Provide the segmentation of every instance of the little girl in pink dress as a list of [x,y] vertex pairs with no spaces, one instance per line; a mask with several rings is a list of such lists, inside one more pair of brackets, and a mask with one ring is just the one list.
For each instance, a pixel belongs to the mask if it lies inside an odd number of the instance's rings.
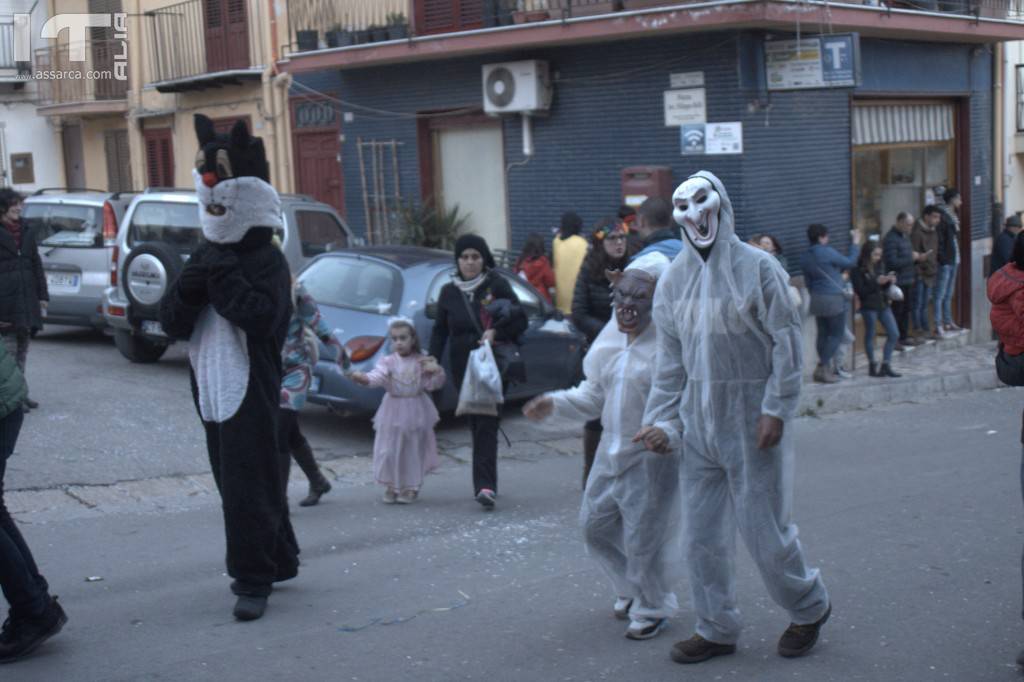
[[423,355],[415,329],[410,319],[399,317],[389,320],[389,333],[392,352],[380,359],[370,373],[354,372],[349,377],[363,386],[384,387],[387,392],[374,417],[375,438],[373,459],[375,480],[387,488],[383,498],[384,503],[409,504],[416,499],[425,475],[439,466],[434,428],[440,417],[428,393],[442,388],[445,381],[445,373],[434,357]]

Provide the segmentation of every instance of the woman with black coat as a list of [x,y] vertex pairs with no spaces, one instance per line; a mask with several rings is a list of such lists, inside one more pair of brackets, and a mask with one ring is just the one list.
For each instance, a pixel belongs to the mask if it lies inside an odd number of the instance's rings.
[[[429,349],[430,355],[440,360],[447,345],[452,380],[457,391],[462,385],[470,353],[486,340],[494,344],[514,342],[527,328],[528,322],[509,283],[494,270],[495,262],[485,239],[468,233],[458,238],[454,251],[457,271],[450,282],[441,289]],[[497,489],[497,443],[499,420],[498,416],[470,415],[469,422],[472,436],[474,493],[477,501],[487,509],[494,508]],[[498,298],[511,301],[512,307],[499,317],[493,317],[486,308]]]
[[[13,189],[3,188],[0,193],[0,286],[0,332],[9,352],[15,359],[20,370],[24,375],[30,336],[43,328],[43,317],[49,298],[46,278],[37,246],[35,231],[27,228],[21,217],[24,197]],[[25,409],[39,407],[35,401],[26,398]]]
[[[870,245],[861,250],[856,266],[851,273],[851,281],[860,303],[859,311],[864,322],[864,339],[865,351],[869,361],[869,375],[873,377],[900,377],[891,368],[892,355],[899,337],[899,330],[892,312],[887,292],[896,281],[896,273],[884,273],[882,262],[883,248],[877,245]],[[875,329],[878,322],[882,323],[887,335],[883,353],[883,361],[880,367],[875,362],[874,347]]]
[[[612,270],[623,270],[636,250],[635,246],[629,243],[628,227],[625,223],[607,219],[600,222],[591,237],[589,250],[578,275],[573,296],[572,315],[573,323],[586,335],[588,344],[592,343],[611,317],[612,309],[612,290],[606,272]],[[603,429],[600,419],[585,423],[583,441],[584,462],[583,469],[583,487],[585,487],[598,447]]]

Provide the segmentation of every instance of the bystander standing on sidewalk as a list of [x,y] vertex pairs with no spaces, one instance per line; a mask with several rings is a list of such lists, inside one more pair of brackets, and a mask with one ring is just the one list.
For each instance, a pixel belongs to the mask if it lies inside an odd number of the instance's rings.
[[810,313],[815,316],[817,325],[816,347],[818,356],[818,363],[813,376],[814,380],[821,383],[834,383],[838,380],[832,369],[832,360],[845,335],[847,307],[846,301],[852,297],[852,291],[848,293],[842,278],[843,271],[854,268],[859,251],[860,233],[852,230],[849,254],[845,257],[830,245],[828,228],[821,224],[811,224],[807,231],[810,247],[803,255],[801,265],[811,300]]
[[[33,332],[42,329],[43,319],[49,299],[46,279],[38,249],[34,231],[26,229],[21,219],[24,197],[12,189],[3,187],[0,191],[0,221],[4,229],[0,229],[0,292],[0,335],[24,376],[30,337]],[[37,403],[26,395],[24,409],[39,407]]]
[[960,223],[958,214],[962,201],[959,191],[954,188],[948,188],[943,195],[944,204],[940,208],[940,223],[938,229],[938,259],[939,269],[935,295],[936,335],[941,337],[959,333],[963,330],[953,322],[951,301],[955,292],[957,274],[960,263]]
[[10,607],[9,615],[0,634],[0,663],[12,662],[30,654],[42,643],[59,632],[68,620],[56,597],[50,595],[46,579],[41,575],[30,550],[5,505],[3,498],[3,482],[7,461],[14,451],[24,417],[22,407],[27,394],[27,386],[14,358],[4,345],[0,345],[0,439],[0,586]]
[[[883,249],[876,245],[868,245],[860,253],[857,265],[850,276],[860,303],[860,311],[864,324],[864,339],[865,351],[869,361],[869,375],[873,377],[900,377],[891,368],[892,355],[898,341],[899,331],[890,306],[889,293],[890,287],[896,283],[898,277],[894,272],[885,273],[882,261]],[[876,363],[874,345],[876,325],[880,321],[886,332],[886,340],[883,352],[883,360],[880,366]]]
[[1018,215],[1011,215],[1006,219],[1003,229],[994,241],[990,261],[989,273],[993,274],[1012,260],[1012,254],[1016,238],[1022,229],[1022,221]]
[[[924,255],[916,264],[916,280],[913,313],[913,324],[918,341],[929,341],[938,337],[938,333],[928,333],[933,327],[929,324],[928,303],[933,302],[938,272],[938,226],[941,220],[941,210],[936,206],[928,204],[923,211],[922,216],[915,226],[911,234],[911,244],[914,251]],[[935,329],[938,328],[939,307],[934,307]]]
[[538,233],[530,233],[527,238],[515,267],[515,272],[528,281],[545,299],[549,303],[553,303],[556,290],[556,284],[555,275],[546,254],[544,237]]
[[924,257],[924,253],[915,251],[912,244],[911,235],[914,225],[914,217],[906,212],[899,212],[896,222],[885,236],[882,243],[885,270],[896,272],[896,283],[905,294],[902,301],[892,301],[891,307],[899,332],[899,339],[896,347],[897,351],[909,350],[920,343],[910,335],[911,323],[911,314],[914,308],[914,291],[916,283],[916,264]]
[[555,305],[564,315],[572,315],[572,299],[577,276],[588,249],[587,240],[580,235],[584,223],[579,215],[572,211],[562,214],[559,231],[553,240],[552,253],[556,292]]

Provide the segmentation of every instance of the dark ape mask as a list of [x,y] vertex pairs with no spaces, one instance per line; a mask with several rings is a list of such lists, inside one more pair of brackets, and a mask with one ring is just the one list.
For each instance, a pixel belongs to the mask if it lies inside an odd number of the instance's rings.
[[652,318],[653,299],[656,282],[655,277],[645,271],[637,269],[628,269],[624,272],[615,271],[606,273],[613,286],[613,298],[616,321],[621,333],[638,335],[644,332],[651,322]]

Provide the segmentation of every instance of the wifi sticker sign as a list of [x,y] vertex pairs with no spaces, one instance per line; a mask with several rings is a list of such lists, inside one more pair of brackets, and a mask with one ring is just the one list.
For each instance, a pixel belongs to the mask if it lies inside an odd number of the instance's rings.
[[698,124],[686,124],[681,126],[681,151],[682,155],[701,155],[705,154],[705,124],[702,123]]

